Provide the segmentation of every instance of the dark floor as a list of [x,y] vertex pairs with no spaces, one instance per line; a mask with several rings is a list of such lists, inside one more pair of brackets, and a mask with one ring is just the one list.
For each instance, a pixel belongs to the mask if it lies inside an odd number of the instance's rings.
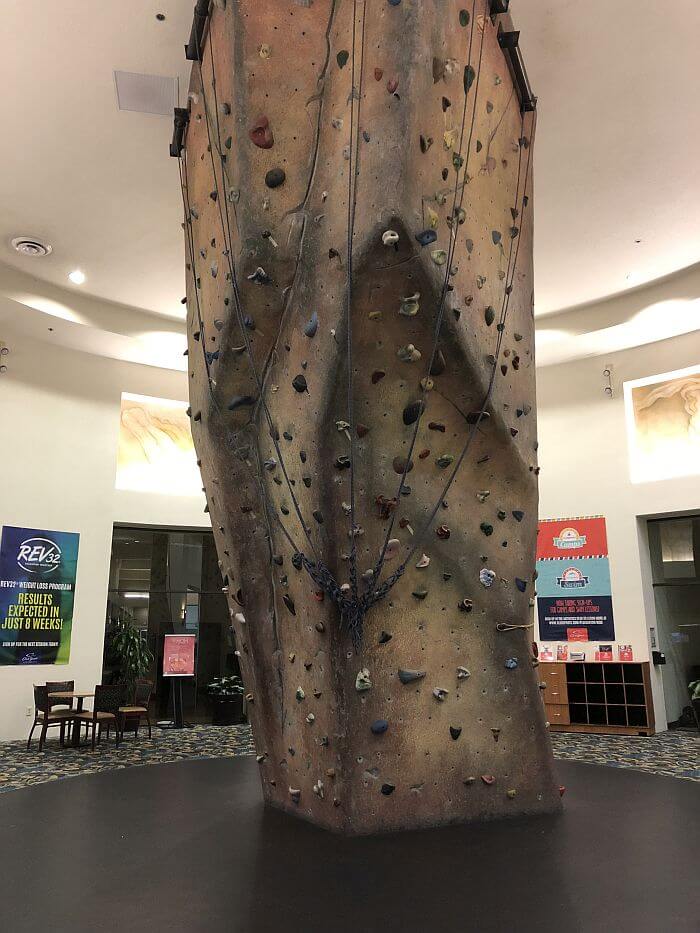
[[700,791],[695,783],[633,771],[572,762],[558,762],[559,778],[567,787],[564,813],[559,817],[509,821],[379,837],[344,839],[262,806],[255,758],[188,761],[87,775],[19,790],[0,796],[0,926],[5,933],[132,933],[170,931],[243,933],[468,933],[555,933],[599,931],[618,933],[696,933],[700,914],[700,888],[697,883]]

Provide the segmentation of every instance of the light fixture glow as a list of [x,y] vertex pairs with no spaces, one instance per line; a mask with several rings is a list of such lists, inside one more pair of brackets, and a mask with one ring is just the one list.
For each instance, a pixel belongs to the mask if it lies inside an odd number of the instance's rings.
[[127,599],[149,599],[149,593],[131,592],[126,592],[122,595]]
[[86,277],[83,271],[79,269],[77,269],[70,272],[68,276],[71,282],[77,285],[82,285],[86,281]]

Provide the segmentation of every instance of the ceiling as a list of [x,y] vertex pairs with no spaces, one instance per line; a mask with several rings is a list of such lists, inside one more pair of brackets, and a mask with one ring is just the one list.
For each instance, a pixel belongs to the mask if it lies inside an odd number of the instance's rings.
[[[190,71],[182,53],[192,19],[193,0],[3,0],[3,31],[14,40],[5,44],[0,62],[0,86],[17,90],[4,96],[3,170],[0,174],[0,261],[55,285],[75,290],[66,274],[79,266],[88,277],[79,292],[172,318],[183,318],[183,251],[177,165],[167,154],[172,118],[117,110],[113,70],[178,77],[183,101]],[[511,9],[539,107],[538,137],[535,160],[536,212],[536,310],[539,316],[596,300],[700,262],[700,177],[695,158],[700,140],[700,109],[697,105],[696,40],[700,17],[695,0],[661,4],[655,0],[512,0]],[[53,253],[45,259],[24,258],[11,250],[9,239],[22,233],[37,236],[53,244]]]

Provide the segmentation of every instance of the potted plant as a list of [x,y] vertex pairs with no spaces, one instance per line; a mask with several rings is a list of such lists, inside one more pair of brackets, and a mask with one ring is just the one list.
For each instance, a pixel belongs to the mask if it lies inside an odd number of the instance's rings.
[[[124,685],[124,705],[133,703],[136,683],[148,673],[155,658],[141,632],[127,619],[114,621],[109,634],[109,656],[115,668],[115,682]],[[140,717],[135,717],[127,717],[124,725],[125,731],[135,731]]]
[[212,725],[231,725],[241,723],[245,721],[243,713],[243,700],[245,689],[241,680],[236,674],[215,679],[206,686],[206,692],[212,702]]
[[698,728],[700,731],[700,680],[696,680],[689,683],[688,688],[691,700],[693,710]]

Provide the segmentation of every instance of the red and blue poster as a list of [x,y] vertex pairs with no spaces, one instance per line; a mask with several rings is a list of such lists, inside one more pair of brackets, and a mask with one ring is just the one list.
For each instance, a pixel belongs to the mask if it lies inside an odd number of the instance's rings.
[[0,546],[0,665],[65,664],[69,662],[79,541],[79,533],[57,532],[39,529],[4,526]]
[[537,556],[537,597],[539,636],[542,641],[588,641],[615,640],[606,528],[604,516],[539,521]]

